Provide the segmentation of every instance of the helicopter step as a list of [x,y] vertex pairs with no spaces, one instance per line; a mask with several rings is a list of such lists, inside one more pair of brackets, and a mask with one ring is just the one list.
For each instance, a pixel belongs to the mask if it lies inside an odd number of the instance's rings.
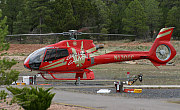
[[[64,72],[59,72],[53,73],[47,72],[49,73],[43,73],[41,72],[37,74],[39,74],[46,80],[76,80],[77,81],[80,77],[80,80],[92,80],[96,77],[94,77],[94,72],[92,70],[88,69],[83,69],[85,70],[78,72],[80,71],[76,72],[68,72],[69,73],[76,73],[76,74],[75,78],[58,78],[53,75],[55,74],[64,73]],[[45,74],[47,74],[51,75],[52,78],[47,78],[43,75]],[[86,78],[83,78],[84,73],[86,73]],[[65,74],[66,73],[67,73],[66,71]]]

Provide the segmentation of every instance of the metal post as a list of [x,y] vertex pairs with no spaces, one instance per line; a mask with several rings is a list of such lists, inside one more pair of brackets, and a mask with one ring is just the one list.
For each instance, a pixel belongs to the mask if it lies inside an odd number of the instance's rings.
[[119,89],[120,93],[123,93],[123,82],[120,82],[120,88]]
[[127,72],[127,76],[128,82],[131,80],[129,79],[130,77],[130,72]]
[[36,85],[36,75],[34,75],[34,85]]
[[80,85],[80,77],[78,77],[78,85]]
[[80,85],[80,77],[77,77],[79,78],[75,81],[75,85],[78,86]]

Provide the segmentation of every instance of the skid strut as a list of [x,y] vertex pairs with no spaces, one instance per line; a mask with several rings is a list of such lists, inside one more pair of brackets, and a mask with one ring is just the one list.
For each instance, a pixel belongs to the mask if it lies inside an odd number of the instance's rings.
[[[76,80],[77,82],[78,78],[80,80],[93,80],[95,78],[94,75],[93,71],[88,69],[84,69],[84,71],[76,72],[68,72],[71,73],[76,73],[76,74],[75,78],[58,78],[53,75],[56,74],[62,74],[60,72],[58,73],[50,73],[50,72],[46,74],[52,75],[50,76],[53,78],[47,78],[43,75],[46,73],[41,73],[41,72],[37,74],[41,74],[42,78],[44,78],[46,80]],[[84,73],[86,73],[86,78],[83,78]]]

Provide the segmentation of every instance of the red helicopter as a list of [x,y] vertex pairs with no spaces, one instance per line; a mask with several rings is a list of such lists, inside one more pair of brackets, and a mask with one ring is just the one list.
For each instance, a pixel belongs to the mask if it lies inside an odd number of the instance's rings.
[[[87,68],[95,65],[126,61],[144,59],[149,59],[154,65],[155,66],[166,65],[166,63],[172,59],[173,59],[176,54],[176,51],[170,42],[173,30],[173,27],[168,28],[162,28],[149,51],[115,51],[105,54],[97,56],[92,56],[92,52],[93,53],[99,50],[97,49],[103,48],[103,45],[95,45],[92,40],[76,40],[74,37],[78,35],[85,34],[95,34],[102,35],[104,34],[96,33],[85,33],[79,32],[75,30],[72,30],[68,32],[60,33],[38,34],[21,34],[17,36],[24,35],[69,35],[71,36],[71,40],[64,40],[59,42],[55,44],[49,45],[43,48],[41,48],[35,51],[28,56],[24,62],[24,67],[29,69],[32,70],[39,71],[39,75],[40,73],[44,79],[48,80],[50,80],[43,75],[46,74],[50,74],[52,77],[52,79],[59,80],[78,80],[79,77],[81,81],[82,80],[91,80],[95,79],[93,71]],[[76,73],[75,78],[57,78],[53,75],[55,74],[60,74],[62,73]],[[86,74],[86,78],[83,77],[84,74]],[[113,35],[111,34],[105,34],[108,35]]]

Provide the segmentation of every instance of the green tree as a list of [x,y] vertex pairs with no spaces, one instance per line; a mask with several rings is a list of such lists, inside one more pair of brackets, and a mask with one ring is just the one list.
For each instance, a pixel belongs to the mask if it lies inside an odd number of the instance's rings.
[[157,29],[161,26],[162,20],[162,14],[163,16],[161,9],[159,7],[159,3],[155,0],[145,0],[144,7],[147,19],[147,20],[146,22],[149,27],[150,35],[152,39],[154,35],[154,34],[158,34],[157,33],[153,33],[156,31],[160,29]]
[[[15,70],[11,70],[10,72],[11,67],[16,64],[16,61],[13,60],[11,61],[4,59],[2,60],[0,60],[0,85],[8,85],[12,83],[12,82],[17,80],[18,78],[19,72]],[[2,19],[0,19],[0,51],[7,50],[8,50],[9,46],[9,45],[10,44],[6,43],[5,38],[8,33],[8,26],[6,25],[7,17],[5,17]],[[0,10],[0,18],[2,18],[2,14],[2,10]],[[2,55],[1,52],[0,55]]]
[[0,51],[7,50],[8,50],[9,46],[5,41],[5,37],[8,33],[8,26],[6,25],[7,17],[5,17],[2,19],[1,20],[2,16],[2,11],[0,8]]
[[8,20],[7,18],[7,23],[9,27],[8,30],[10,34],[13,34],[14,30],[13,31],[14,28],[13,27],[15,20],[16,22],[16,17],[20,10],[22,10],[23,6],[24,0],[5,0],[4,5],[5,3],[5,8],[3,10],[3,16],[7,16]]
[[126,8],[126,6],[127,8],[126,3],[128,1],[120,0],[116,3],[112,3],[109,7],[110,7],[110,16],[111,20],[110,31],[112,33],[123,33],[123,28],[122,19],[124,16],[124,11]]
[[14,34],[18,34],[29,33],[30,27],[27,17],[25,13],[26,12],[19,11],[18,15],[16,17],[16,22],[15,20],[13,27],[14,27],[13,31],[14,29]]
[[74,16],[76,22],[75,27],[76,29],[80,29],[84,27],[93,27],[97,25],[97,13],[98,13],[95,5],[92,4],[90,0],[71,0],[72,8],[73,12],[73,16]]
[[46,0],[27,0],[25,9],[27,13],[27,17],[29,21],[28,21],[30,25],[30,31],[33,31],[35,33],[43,33],[49,31],[49,27],[47,25],[49,18],[51,18],[50,16],[51,10],[49,8],[49,3],[52,1]]
[[51,103],[52,100],[55,94],[55,93],[48,92],[53,88],[45,89],[38,87],[40,88],[35,87],[37,88],[31,87],[32,88],[25,87],[21,89],[12,87],[10,86],[11,87],[7,87],[7,90],[11,92],[13,95],[13,100],[14,100],[21,106],[26,110],[46,110],[50,107]]
[[[0,8],[3,12],[5,10],[6,6],[6,0],[0,0]],[[3,13],[3,15],[4,15],[4,14]]]
[[168,13],[166,25],[167,26],[171,27],[175,27],[175,30],[174,34],[176,37],[176,39],[180,39],[180,7],[178,7],[174,6]]
[[104,31],[104,29],[109,30],[109,29],[111,22],[110,15],[110,11],[108,7],[106,5],[102,0],[92,0],[92,5],[93,3],[96,7],[98,13],[98,17],[97,22],[100,33],[101,32],[103,28]]
[[62,32],[66,31],[70,29],[73,29],[76,25],[76,21],[74,15],[73,17],[73,13],[72,6],[70,0],[55,0],[57,1],[52,1],[51,4],[51,11],[52,9],[51,18],[52,18],[50,22],[49,23],[50,26],[52,31],[55,32]]
[[141,38],[142,38],[143,35],[146,30],[147,32],[148,26],[146,26],[146,21],[147,19],[145,14],[144,9],[138,0],[133,0],[135,1],[130,2],[128,6],[125,10],[125,15],[123,19],[122,20],[122,21],[124,25],[123,29],[128,32],[134,34],[138,35],[140,39]]
[[169,10],[173,7],[177,5],[178,5],[178,4],[180,1],[178,0],[155,0],[158,1],[160,3],[159,6],[162,10],[163,14],[162,26],[160,27],[165,27],[166,26],[166,22],[167,18],[168,14],[167,16]]

